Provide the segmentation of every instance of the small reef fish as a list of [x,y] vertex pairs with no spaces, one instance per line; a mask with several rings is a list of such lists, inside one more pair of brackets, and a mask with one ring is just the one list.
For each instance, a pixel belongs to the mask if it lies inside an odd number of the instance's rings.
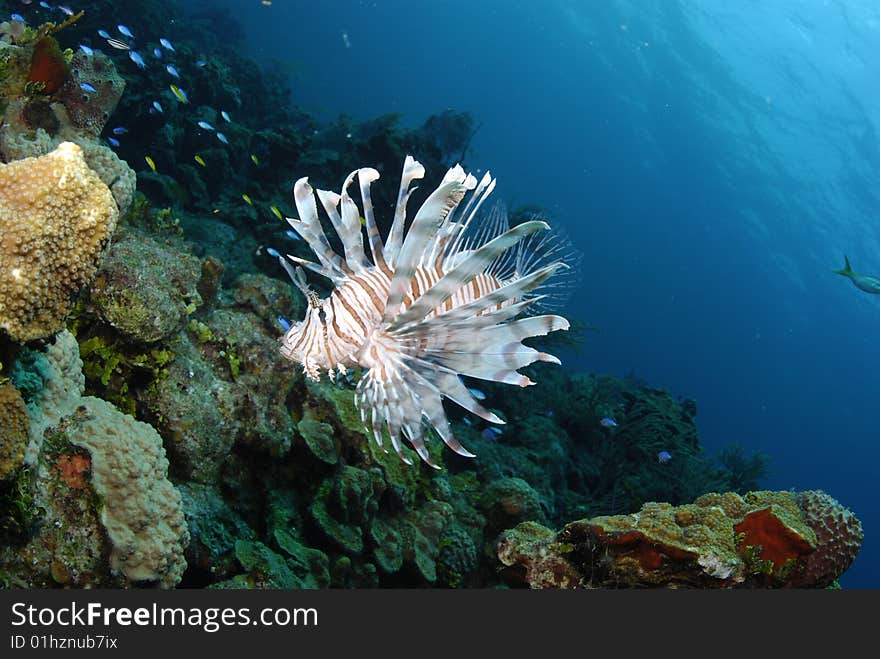
[[251,153],[250,158],[254,164],[258,166],[259,165],[259,161],[258,157],[254,154],[252,154]]
[[80,88],[85,91],[89,93],[93,93],[97,92],[97,90],[94,86],[87,82],[84,82],[80,83]]
[[172,84],[168,86],[172,92],[179,101],[184,104],[188,104],[189,100],[184,90],[181,89],[175,85]]
[[128,27],[122,24],[117,25],[117,29],[120,33],[129,38],[134,38],[134,34],[130,30]]
[[166,67],[166,71],[176,79],[180,79],[180,77],[179,73],[173,65],[169,64]]
[[12,14],[11,15],[11,20],[15,22],[25,23],[26,22],[23,16],[19,14],[15,13],[14,13]]
[[159,39],[159,43],[166,49],[172,52],[176,52],[172,44],[168,39],[163,37]]
[[658,452],[657,456],[659,464],[665,464],[671,461],[672,457],[671,453],[665,450],[663,450]]
[[242,198],[247,204],[252,205],[253,205],[253,203],[250,197],[246,194],[241,194]]
[[206,161],[199,155],[195,155],[194,158],[195,162],[196,162],[203,167],[207,167]]
[[203,60],[198,60],[195,62],[195,66],[196,66],[199,68],[206,66],[207,62]]
[[221,132],[217,132],[216,135],[218,139],[219,140],[223,143],[228,145],[229,144],[228,140],[225,135]]
[[230,116],[225,110],[221,110],[220,114],[223,119],[227,122],[231,122],[231,120]]
[[146,63],[141,55],[136,51],[129,51],[129,57],[139,68],[144,69],[146,68]]
[[276,249],[271,247],[267,247],[266,250],[267,254],[275,258],[280,258],[281,254]]
[[114,147],[119,147],[120,145],[120,141],[112,137],[106,137],[107,141],[110,145]]
[[502,430],[494,426],[490,426],[481,432],[482,437],[490,441],[494,441],[502,434]]
[[282,220],[284,219],[283,215],[278,207],[274,205],[270,205],[270,209],[273,214],[277,217]]
[[114,135],[123,135],[129,132],[127,128],[122,126],[119,126],[114,128],[113,127],[112,131]]
[[84,44],[80,44],[79,47],[82,52],[87,55],[90,56],[94,55],[94,50],[90,47]]
[[860,275],[853,272],[849,260],[845,255],[845,267],[841,270],[834,270],[833,272],[849,278],[856,287],[865,292],[873,294],[880,294],[880,278],[868,275]]
[[290,329],[291,325],[291,324],[288,320],[281,316],[280,315],[277,319],[278,324],[282,327],[282,329],[286,332]]
[[196,123],[202,129],[210,131],[214,131],[215,129],[212,124],[206,121],[200,121]]
[[153,172],[157,171],[156,165],[152,158],[149,156],[145,156],[145,160],[148,165]]
[[162,58],[162,52],[160,48],[157,47],[153,49],[153,54],[155,58],[160,59]]
[[130,50],[130,46],[124,42],[113,38],[108,38],[107,43],[112,47],[119,50]]
[[59,5],[58,8],[61,12],[68,16],[73,16],[74,14],[73,10],[67,6]]
[[152,106],[156,111],[160,113],[164,113],[164,112],[163,108],[159,102],[160,101],[153,101]]
[[107,31],[103,29],[99,29],[97,32],[99,36],[100,36],[105,39],[111,39],[110,35]]
[[472,388],[468,388],[469,393],[478,401],[482,401],[486,399],[486,394],[478,389]]
[[41,2],[39,3],[42,8],[50,10],[52,9],[52,6],[47,2],[44,1],[46,0],[41,0]]
[[617,422],[613,419],[609,417],[605,417],[600,420],[600,425],[605,428],[612,429],[618,426]]
[[290,239],[295,240],[299,241],[303,239],[294,231],[292,230],[287,230],[286,233],[287,237],[292,238]]

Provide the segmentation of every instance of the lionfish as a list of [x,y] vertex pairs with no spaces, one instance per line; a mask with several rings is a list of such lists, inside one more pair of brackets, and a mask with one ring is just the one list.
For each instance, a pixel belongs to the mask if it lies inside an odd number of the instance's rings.
[[[306,376],[317,381],[324,370],[332,377],[356,366],[365,371],[356,388],[355,400],[363,422],[383,449],[383,432],[387,430],[392,446],[403,461],[412,464],[400,445],[404,437],[425,463],[437,468],[424,444],[431,427],[450,449],[463,456],[474,457],[453,435],[441,400],[445,397],[494,425],[505,422],[480,404],[459,376],[525,386],[535,384],[516,370],[537,361],[561,364],[558,358],[522,344],[520,340],[570,328],[567,319],[557,315],[524,315],[542,296],[533,292],[566,263],[552,256],[559,251],[550,241],[533,239],[549,225],[541,220],[529,220],[509,229],[504,212],[477,213],[497,181],[487,172],[480,181],[457,165],[452,167],[418,210],[407,231],[406,208],[414,180],[424,178],[425,168],[409,155],[405,160],[392,224],[384,244],[377,225],[369,187],[380,175],[374,168],[360,168],[346,177],[340,194],[311,188],[306,176],[295,183],[294,198],[299,217],[285,219],[308,244],[319,262],[310,262],[292,255],[279,255],[279,261],[309,303],[304,320],[292,324],[281,340],[281,355],[302,365]],[[328,278],[335,288],[324,300],[308,285],[302,267]],[[319,219],[316,195],[338,237],[345,254],[341,257],[330,244]],[[357,177],[363,213],[348,192]],[[363,226],[372,259],[366,257]]]

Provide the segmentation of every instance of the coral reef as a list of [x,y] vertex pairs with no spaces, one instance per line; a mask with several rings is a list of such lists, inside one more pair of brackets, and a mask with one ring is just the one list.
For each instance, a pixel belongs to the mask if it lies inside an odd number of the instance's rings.
[[[86,586],[155,585],[166,588],[177,585],[186,566],[183,552],[189,538],[178,491],[166,478],[168,464],[160,437],[151,426],[137,421],[101,399],[82,395],[84,383],[76,340],[66,331],[59,333],[53,345],[20,364],[40,385],[29,384],[27,407],[31,422],[31,435],[29,469],[19,470],[13,483],[5,486],[6,496],[0,496],[0,514],[9,519],[16,506],[24,506],[36,516],[3,526],[6,533],[0,554],[1,571],[13,574],[18,585],[37,586],[60,585]],[[12,372],[13,381],[28,382],[22,373]]]
[[16,388],[11,383],[0,384],[0,481],[7,479],[22,465],[26,448],[29,440],[29,421],[24,401]]
[[[851,513],[822,491],[802,493],[759,491],[742,496],[732,493],[704,495],[691,504],[676,507],[663,503],[648,502],[635,514],[591,518],[570,523],[557,533],[529,521],[501,534],[496,547],[508,583],[535,588],[652,587],[827,587],[851,565],[862,544],[861,524]],[[813,530],[816,526],[824,530],[820,536]]]
[[80,147],[66,141],[45,157],[31,158],[0,166],[0,259],[4,265],[0,272],[0,328],[17,341],[48,337],[59,330],[72,307],[72,296],[91,279],[103,250],[115,229],[118,209],[108,188],[86,164]]

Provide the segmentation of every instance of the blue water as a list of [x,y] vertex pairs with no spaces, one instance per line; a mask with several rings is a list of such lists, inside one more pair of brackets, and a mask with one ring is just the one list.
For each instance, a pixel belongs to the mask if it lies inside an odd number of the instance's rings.
[[590,2],[489,0],[395,1],[315,3],[228,1],[242,21],[253,55],[262,60],[282,60],[293,73],[293,102],[324,118],[344,113],[363,120],[386,112],[402,112],[404,124],[415,126],[446,108],[474,113],[481,125],[468,160],[471,168],[490,168],[499,178],[498,195],[511,202],[543,204],[555,222],[563,223],[584,255],[583,282],[567,311],[601,330],[587,335],[585,350],[565,367],[622,375],[632,371],[651,384],[698,401],[701,441],[710,453],[733,441],[773,456],[767,488],[825,489],[858,514],[867,530],[863,552],[842,583],[850,587],[880,587],[880,545],[872,531],[880,525],[876,493],[880,298],[868,296],[834,273],[848,253],[856,272],[880,274],[878,95],[880,8],[872,1],[595,0]]

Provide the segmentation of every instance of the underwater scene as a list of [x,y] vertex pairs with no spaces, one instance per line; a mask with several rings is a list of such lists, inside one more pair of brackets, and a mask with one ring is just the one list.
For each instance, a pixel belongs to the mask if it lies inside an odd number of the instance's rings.
[[66,4],[33,0],[0,0],[0,585],[4,588],[166,588],[281,589],[350,588],[877,588],[880,583],[876,482],[880,301],[880,102],[877,95],[880,7],[868,0],[564,0],[302,1],[286,0],[99,0]]

